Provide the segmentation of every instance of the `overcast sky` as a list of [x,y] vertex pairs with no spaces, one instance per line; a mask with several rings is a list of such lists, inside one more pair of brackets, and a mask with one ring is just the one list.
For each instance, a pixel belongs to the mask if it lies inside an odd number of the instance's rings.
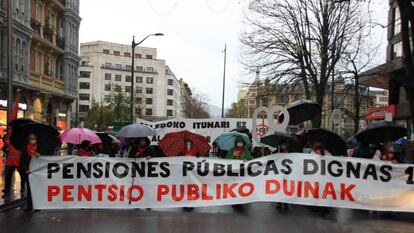
[[[130,44],[132,39],[132,35],[136,36],[137,40],[151,33],[160,32],[164,33],[165,37],[152,37],[145,41],[141,46],[154,47],[158,49],[158,59],[164,59],[176,75],[178,79],[183,78],[193,88],[209,96],[210,104],[221,106],[223,67],[223,54],[224,44],[227,43],[227,74],[225,106],[227,107],[236,100],[239,83],[253,77],[244,77],[240,63],[240,50],[239,35],[243,28],[242,22],[242,10],[246,8],[247,0],[115,0],[81,0],[80,13],[82,19],[80,31],[80,42],[99,40],[121,43]],[[376,0],[374,6],[377,21],[386,24],[387,0]],[[386,42],[385,34],[379,33],[378,40]]]

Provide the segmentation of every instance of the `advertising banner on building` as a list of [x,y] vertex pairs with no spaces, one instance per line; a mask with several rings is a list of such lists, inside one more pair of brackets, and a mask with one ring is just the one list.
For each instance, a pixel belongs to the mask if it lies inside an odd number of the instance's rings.
[[98,208],[119,209],[188,207],[193,207],[227,205],[257,202],[282,202],[306,205],[365,209],[381,211],[414,211],[414,198],[413,165],[394,164],[372,160],[293,153],[291,154],[276,154],[249,161],[231,160],[198,157],[177,157],[142,159],[131,159],[67,156],[57,156],[33,158],[30,167],[30,180],[34,209],[53,209]]

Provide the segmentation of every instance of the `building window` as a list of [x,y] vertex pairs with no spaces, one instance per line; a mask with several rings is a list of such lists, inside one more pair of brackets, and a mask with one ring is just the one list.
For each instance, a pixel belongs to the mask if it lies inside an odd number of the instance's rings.
[[146,114],[147,116],[151,116],[152,114],[152,109],[146,109]]
[[104,89],[106,91],[111,91],[111,84],[105,84]]
[[147,77],[146,79],[146,83],[149,84],[153,84],[153,78],[151,77]]
[[88,112],[89,109],[89,105],[79,105],[79,112]]
[[85,100],[89,101],[90,97],[90,95],[89,94],[81,93],[79,95],[79,100]]
[[140,54],[135,54],[135,58],[142,58],[142,55]]
[[125,86],[125,92],[126,92],[130,93],[131,91],[131,86]]
[[131,65],[127,65],[126,64],[125,69],[131,71],[132,67]]
[[84,71],[80,71],[80,77],[83,78],[90,78],[90,72]]
[[146,59],[153,59],[153,56],[151,55],[146,55]]
[[400,41],[392,45],[392,58],[394,58],[401,57],[402,55],[402,42]]
[[173,111],[171,110],[167,110],[167,116],[171,117],[172,115],[173,117]]
[[131,57],[131,53],[127,52],[124,52],[124,56],[127,57]]
[[113,51],[113,54],[116,56],[120,56],[120,52],[118,51]]
[[148,105],[152,105],[152,98],[146,98],[146,104]]
[[106,102],[110,102],[111,100],[111,96],[109,95],[105,95],[104,98],[105,103]]
[[142,98],[141,97],[137,97],[136,99],[136,103],[141,104],[142,102]]
[[173,85],[173,79],[168,79],[168,85]]
[[111,74],[109,73],[105,73],[105,80],[111,80]]
[[105,49],[103,51],[104,54],[109,54],[109,50]]
[[104,67],[109,68],[113,67],[112,66],[112,64],[107,62],[104,64]]
[[79,82],[79,89],[90,89],[90,83],[88,82]]
[[147,66],[146,71],[152,73],[154,72],[154,68],[152,67],[148,67]]
[[138,76],[136,78],[136,83],[142,83],[142,77]]
[[401,31],[401,26],[400,11],[398,7],[397,7],[393,9],[393,35],[396,35],[400,33]]
[[81,61],[81,65],[84,66],[88,66],[89,65],[89,61]]
[[249,100],[249,104],[251,105],[255,105],[255,100]]
[[141,116],[141,108],[135,108],[135,114],[139,116]]
[[136,66],[135,70],[136,68],[136,71],[140,71],[141,73],[143,71],[143,67],[141,66]]
[[173,106],[173,100],[169,99],[167,101],[167,105],[169,106]]
[[146,88],[146,94],[153,94],[153,88]]
[[142,93],[142,87],[137,87],[136,89],[136,93]]
[[125,79],[126,82],[131,82],[131,76],[126,76]]
[[167,95],[168,95],[172,96],[173,94],[173,90],[171,89],[167,89]]
[[120,64],[115,64],[114,68],[115,66],[115,69],[122,69],[122,65]]
[[122,76],[118,74],[116,74],[115,77],[115,81],[122,81]]

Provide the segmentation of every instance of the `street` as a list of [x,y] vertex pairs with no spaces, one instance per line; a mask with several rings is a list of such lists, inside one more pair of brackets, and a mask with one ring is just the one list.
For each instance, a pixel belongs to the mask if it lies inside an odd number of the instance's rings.
[[0,214],[1,232],[17,232],[21,233],[28,232],[57,232],[61,233],[72,232],[80,233],[93,232],[105,233],[110,232],[177,232],[184,233],[189,232],[194,233],[209,232],[233,232],[246,233],[256,232],[260,233],[273,232],[344,233],[405,233],[414,232],[414,213],[397,213],[371,212],[359,210],[341,209],[330,209],[329,213],[324,215],[307,207],[291,205],[289,210],[277,210],[274,203],[257,203],[247,205],[240,211],[227,206],[219,207],[197,208],[190,212],[185,212],[181,209],[133,210],[64,210],[42,211],[27,213],[19,209]]

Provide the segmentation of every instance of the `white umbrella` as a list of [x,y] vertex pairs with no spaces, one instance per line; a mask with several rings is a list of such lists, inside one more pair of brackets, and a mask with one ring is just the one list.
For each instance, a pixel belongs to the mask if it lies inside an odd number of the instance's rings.
[[132,124],[124,127],[120,130],[119,131],[116,136],[118,137],[129,138],[136,138],[147,137],[156,135],[156,131],[152,128],[146,125],[142,124]]

